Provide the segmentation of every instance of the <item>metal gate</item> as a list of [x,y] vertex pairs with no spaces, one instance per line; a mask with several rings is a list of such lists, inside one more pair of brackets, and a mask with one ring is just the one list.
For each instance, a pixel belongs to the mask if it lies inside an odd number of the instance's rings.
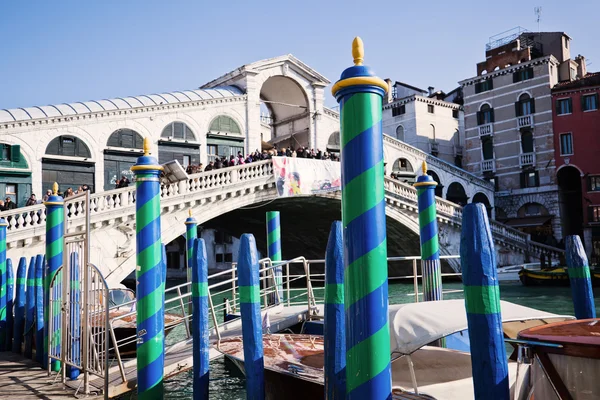
[[[108,325],[109,291],[106,281],[98,268],[89,262],[89,252],[90,202],[89,191],[65,199],[64,207],[64,236],[63,263],[54,276],[49,285],[49,317],[48,370],[50,374],[58,362],[61,370],[58,375],[64,384],[70,381],[76,383],[77,393],[81,388],[85,394],[89,394],[91,375],[103,379],[102,386],[104,397],[108,399],[109,333]],[[78,379],[79,374],[84,377]]]

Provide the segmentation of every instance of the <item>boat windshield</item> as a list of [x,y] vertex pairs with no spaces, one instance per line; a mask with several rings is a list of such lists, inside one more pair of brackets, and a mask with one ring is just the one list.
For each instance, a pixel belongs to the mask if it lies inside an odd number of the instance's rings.
[[120,306],[120,305],[131,302],[131,301],[135,300],[135,296],[133,292],[129,289],[111,289],[109,292],[109,301],[110,307]]

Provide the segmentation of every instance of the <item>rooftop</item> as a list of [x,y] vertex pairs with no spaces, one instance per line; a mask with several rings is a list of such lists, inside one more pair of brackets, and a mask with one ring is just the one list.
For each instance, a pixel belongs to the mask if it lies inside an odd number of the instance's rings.
[[567,81],[559,83],[553,87],[553,90],[564,90],[577,89],[592,86],[600,86],[600,72],[593,73],[588,73],[585,77],[577,79],[573,81]]

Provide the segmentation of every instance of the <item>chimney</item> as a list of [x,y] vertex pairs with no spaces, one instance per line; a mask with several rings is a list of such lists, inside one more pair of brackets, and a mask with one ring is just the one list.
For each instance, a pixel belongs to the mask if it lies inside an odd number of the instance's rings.
[[390,103],[394,101],[393,94],[392,80],[388,78],[384,80],[387,83],[388,89],[385,104]]
[[431,86],[429,86],[428,89],[429,96],[430,98],[433,94],[433,92],[435,88]]
[[577,70],[577,74],[579,78],[583,78],[586,76],[587,72],[586,61],[584,56],[580,55],[578,55],[575,59],[575,61],[578,65]]

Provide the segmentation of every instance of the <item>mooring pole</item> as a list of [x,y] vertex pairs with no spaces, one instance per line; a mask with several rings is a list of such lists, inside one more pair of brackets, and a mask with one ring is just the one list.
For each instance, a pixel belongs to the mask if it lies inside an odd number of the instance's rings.
[[419,176],[414,186],[417,190],[421,253],[423,292],[423,301],[433,301],[442,300],[442,288],[437,219],[436,210],[435,189],[437,184],[431,176],[427,174],[427,169],[426,162],[423,160],[422,169],[422,175]]
[[30,263],[27,272],[26,307],[24,337],[25,344],[24,349],[24,357],[32,359],[33,342],[33,338],[35,327],[35,257],[31,257]]
[[569,276],[575,315],[577,319],[583,319],[596,318],[596,313],[590,272],[588,260],[583,246],[580,237],[576,235],[566,236],[565,249],[567,265],[567,271]]
[[[81,307],[80,300],[80,277],[79,254],[78,252],[73,252],[70,256],[71,271],[70,272],[70,324],[72,341],[71,348],[71,359],[76,365],[80,365],[81,343],[81,330],[80,311]],[[71,380],[75,380],[80,374],[80,369],[68,365],[68,375]]]
[[344,400],[346,392],[346,351],[344,293],[343,235],[341,221],[334,221],[331,227],[325,257],[325,297],[324,342],[324,356],[325,388],[326,400]]
[[363,65],[364,52],[362,40],[358,37],[353,40],[352,52],[355,65],[345,70],[331,90],[340,105],[342,189],[342,219],[344,230],[345,299],[346,315],[346,391],[348,399],[388,399],[391,395],[390,338],[388,322],[388,300],[386,230],[382,124],[382,99],[387,90],[387,84],[375,75],[371,69]]
[[267,246],[268,256],[273,262],[274,270],[275,284],[279,300],[279,302],[283,302],[282,267],[277,265],[282,261],[281,240],[280,213],[279,211],[270,211],[266,213],[267,231]]
[[23,340],[25,317],[26,291],[25,291],[27,282],[26,278],[27,272],[27,262],[25,257],[20,257],[19,264],[17,269],[16,288],[14,314],[15,318],[14,323],[12,351],[15,353],[21,353],[21,347]]
[[12,259],[7,259],[7,292],[6,296],[7,312],[7,335],[6,346],[5,350],[9,352],[12,348],[12,346],[14,327],[14,272],[12,263]]
[[[197,237],[197,223],[196,219],[192,215],[192,211],[193,210],[189,209],[189,215],[185,222],[186,228],[186,246],[187,250],[186,255],[186,269],[188,286],[190,291],[192,286],[192,278],[193,254],[194,242]],[[188,309],[189,314],[191,315],[193,307],[190,302]],[[192,329],[192,321],[188,319],[187,323],[190,330]]]
[[7,290],[7,275],[6,270],[7,266],[6,251],[6,232],[8,224],[4,218],[0,218],[0,351],[7,351],[7,341],[8,335],[6,298]]
[[155,157],[150,156],[150,139],[144,138],[144,155],[138,158],[137,163],[130,169],[135,173],[136,185],[136,279],[137,283],[136,300],[136,319],[138,340],[137,353],[138,399],[142,400],[163,398],[164,344],[164,291],[165,285],[163,273],[160,214],[160,174],[163,169],[158,163]]
[[[47,272],[44,282],[44,297],[43,304],[47,305],[44,309],[43,327],[44,325],[43,346],[38,347],[41,351],[43,347],[43,364],[45,369],[48,358],[48,348],[51,336],[58,339],[52,341],[57,347],[53,350],[54,354],[60,354],[60,341],[61,333],[59,328],[60,316],[60,304],[54,304],[50,310],[49,300],[50,296],[49,287],[57,271],[63,265],[64,237],[64,199],[58,195],[58,185],[55,181],[53,185],[53,193],[44,204],[46,207],[46,250]],[[60,362],[53,360],[51,366],[51,370],[57,373],[60,369]],[[54,332],[48,332],[49,322],[49,318],[53,318],[53,326]],[[56,289],[61,296],[62,292],[60,288],[61,282],[57,282]]]
[[264,376],[264,366],[262,332],[262,323],[260,309],[260,288],[258,254],[255,239],[252,234],[243,234],[241,238],[238,259],[238,275],[240,302],[242,324],[243,344],[247,400],[261,400],[265,399]]
[[[35,261],[35,335],[36,361],[42,365],[43,369],[47,369],[48,355],[45,351],[44,343],[46,328],[44,317],[46,309],[50,306],[45,302],[44,279],[44,259],[42,255],[37,255]],[[60,331],[59,326],[55,324],[61,320],[56,320],[53,314],[53,330],[51,340],[51,345],[59,346]],[[53,303],[52,310],[54,311],[55,306]],[[58,307],[60,310],[60,303]],[[60,314],[57,316],[60,318]]]
[[485,399],[506,400],[510,399],[509,392],[508,369],[506,352],[504,344],[500,304],[500,296],[497,276],[495,250],[486,210],[484,205],[480,203],[470,203],[463,208],[463,212],[460,251],[464,292],[468,326],[468,332],[471,345],[471,357],[475,399]]
[[209,320],[208,297],[208,263],[205,243],[203,239],[194,239],[192,250],[191,270],[192,280],[192,295],[193,315],[192,319],[193,327],[192,331],[193,341],[193,400],[209,400]]

